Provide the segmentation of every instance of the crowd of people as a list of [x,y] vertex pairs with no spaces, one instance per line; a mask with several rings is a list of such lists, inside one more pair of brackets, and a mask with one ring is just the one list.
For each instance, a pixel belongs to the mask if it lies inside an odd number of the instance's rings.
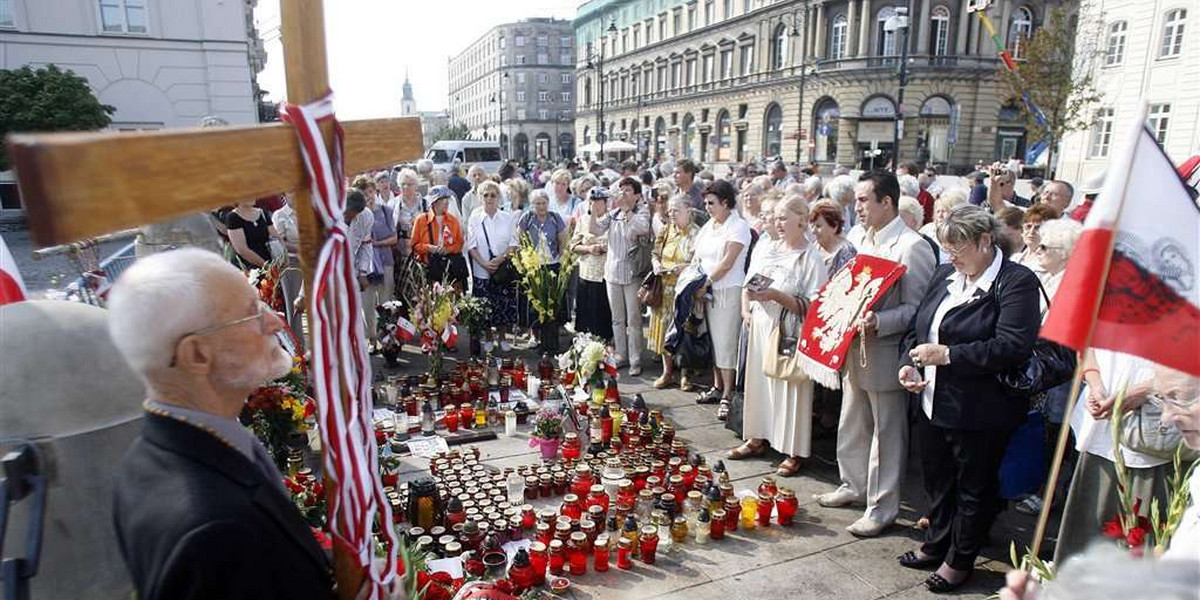
[[[503,274],[504,264],[526,235],[544,254],[549,268],[557,269],[566,251],[578,257],[559,319],[567,331],[592,334],[609,341],[619,368],[636,377],[651,361],[662,365],[653,387],[696,392],[696,403],[714,405],[717,420],[735,415],[741,442],[726,454],[731,461],[760,456],[772,449],[783,456],[776,473],[787,478],[801,472],[817,435],[835,433],[840,485],[815,499],[826,507],[861,506],[861,516],[846,529],[855,536],[875,537],[894,524],[900,514],[901,492],[911,447],[923,478],[925,540],[897,558],[904,567],[934,570],[925,583],[932,592],[949,592],[964,584],[1006,499],[1020,512],[1037,515],[1049,490],[1033,489],[1002,499],[999,474],[1014,432],[1034,418],[1045,431],[1042,453],[1048,460],[1062,426],[1073,427],[1072,454],[1055,498],[1064,505],[1056,559],[1080,553],[1116,510],[1114,453],[1108,421],[1117,394],[1125,393],[1125,411],[1151,402],[1163,407],[1164,424],[1195,432],[1198,415],[1194,377],[1186,396],[1163,391],[1172,379],[1135,357],[1097,350],[1085,354],[1082,400],[1073,414],[1066,414],[1070,381],[1034,398],[1015,398],[996,378],[1027,360],[1049,305],[1053,301],[1087,214],[1101,189],[1101,182],[1037,181],[1028,199],[1016,193],[1017,172],[999,162],[966,177],[966,186],[913,163],[902,163],[892,172],[857,173],[810,164],[729,165],[719,175],[688,158],[657,164],[571,162],[522,168],[510,163],[496,175],[476,166],[433,172],[430,162],[355,177],[347,196],[346,222],[362,287],[367,335],[375,341],[375,307],[396,297],[414,271],[490,301],[491,310],[482,350],[506,352],[536,343],[537,330],[517,278]],[[858,256],[874,256],[904,265],[899,281],[854,325],[861,342],[852,344],[836,390],[812,381],[770,377],[760,365],[777,354],[780,337],[794,344],[801,323],[823,284]],[[297,249],[298,232],[292,198],[273,212],[250,202],[221,214],[234,263],[253,267]],[[1166,461],[1125,450],[1122,457],[1140,497],[1165,503]],[[711,345],[702,363],[680,357],[679,325],[690,317],[702,321]]]

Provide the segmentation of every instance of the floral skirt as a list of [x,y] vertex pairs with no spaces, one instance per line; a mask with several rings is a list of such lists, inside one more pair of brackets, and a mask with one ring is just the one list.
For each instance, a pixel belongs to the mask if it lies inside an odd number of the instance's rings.
[[489,324],[494,327],[512,326],[516,321],[518,302],[517,284],[515,282],[506,286],[492,286],[490,279],[473,278],[472,296],[486,298],[489,302],[490,317]]
[[607,295],[607,285],[603,282],[593,282],[580,278],[577,290],[575,310],[575,325],[576,333],[589,333],[605,340],[611,340],[613,336],[613,321]]

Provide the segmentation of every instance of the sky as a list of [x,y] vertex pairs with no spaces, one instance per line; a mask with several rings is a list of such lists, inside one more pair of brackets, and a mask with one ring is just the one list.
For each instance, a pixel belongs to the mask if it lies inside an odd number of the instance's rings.
[[[331,85],[339,118],[346,120],[398,116],[406,69],[412,85],[418,111],[444,110],[447,105],[448,78],[447,63],[449,57],[460,52],[495,25],[533,17],[573,18],[580,0],[325,0],[325,22]],[[287,99],[279,27],[279,0],[260,0],[255,11],[255,21],[268,53],[266,68],[258,76],[259,83],[273,101]]]

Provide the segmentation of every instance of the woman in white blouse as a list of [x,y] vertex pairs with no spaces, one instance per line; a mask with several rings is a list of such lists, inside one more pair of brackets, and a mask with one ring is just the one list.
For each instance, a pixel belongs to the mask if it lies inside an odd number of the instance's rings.
[[[476,190],[482,200],[482,207],[471,215],[468,227],[467,250],[472,260],[473,296],[488,298],[490,306],[490,326],[495,327],[501,350],[506,352],[512,349],[505,336],[516,321],[517,313],[517,281],[502,285],[494,284],[490,281],[491,276],[519,245],[519,240],[515,234],[517,215],[500,209],[500,187],[495,182],[483,181]],[[493,337],[490,333],[483,345],[484,352],[490,352],[493,346]]]
[[741,318],[741,292],[744,281],[748,250],[752,239],[751,227],[737,212],[736,192],[728,181],[718,179],[707,187],[704,197],[704,203],[709,219],[697,234],[693,261],[707,277],[706,282],[696,291],[698,299],[704,299],[707,323],[713,346],[713,388],[701,394],[697,402],[703,404],[721,402],[716,414],[719,420],[725,420],[733,392]]

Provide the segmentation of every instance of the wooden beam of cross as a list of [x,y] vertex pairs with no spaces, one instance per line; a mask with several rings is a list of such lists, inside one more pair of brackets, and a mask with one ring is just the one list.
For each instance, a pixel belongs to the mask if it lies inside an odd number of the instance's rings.
[[[290,126],[278,125],[131,133],[17,134],[6,141],[34,238],[39,245],[63,244],[87,237],[208,210],[273,193],[295,190],[300,233],[300,258],[307,288],[312,290],[313,272],[325,236],[310,202],[311,191],[306,180],[297,137]],[[281,0],[281,32],[289,102],[307,105],[329,92],[322,0]],[[419,118],[345,122],[345,172],[351,174],[420,157],[423,147]],[[342,600],[355,599],[363,578],[344,548],[335,544],[335,575]],[[321,129],[327,149],[332,141],[332,127],[327,122]]]

